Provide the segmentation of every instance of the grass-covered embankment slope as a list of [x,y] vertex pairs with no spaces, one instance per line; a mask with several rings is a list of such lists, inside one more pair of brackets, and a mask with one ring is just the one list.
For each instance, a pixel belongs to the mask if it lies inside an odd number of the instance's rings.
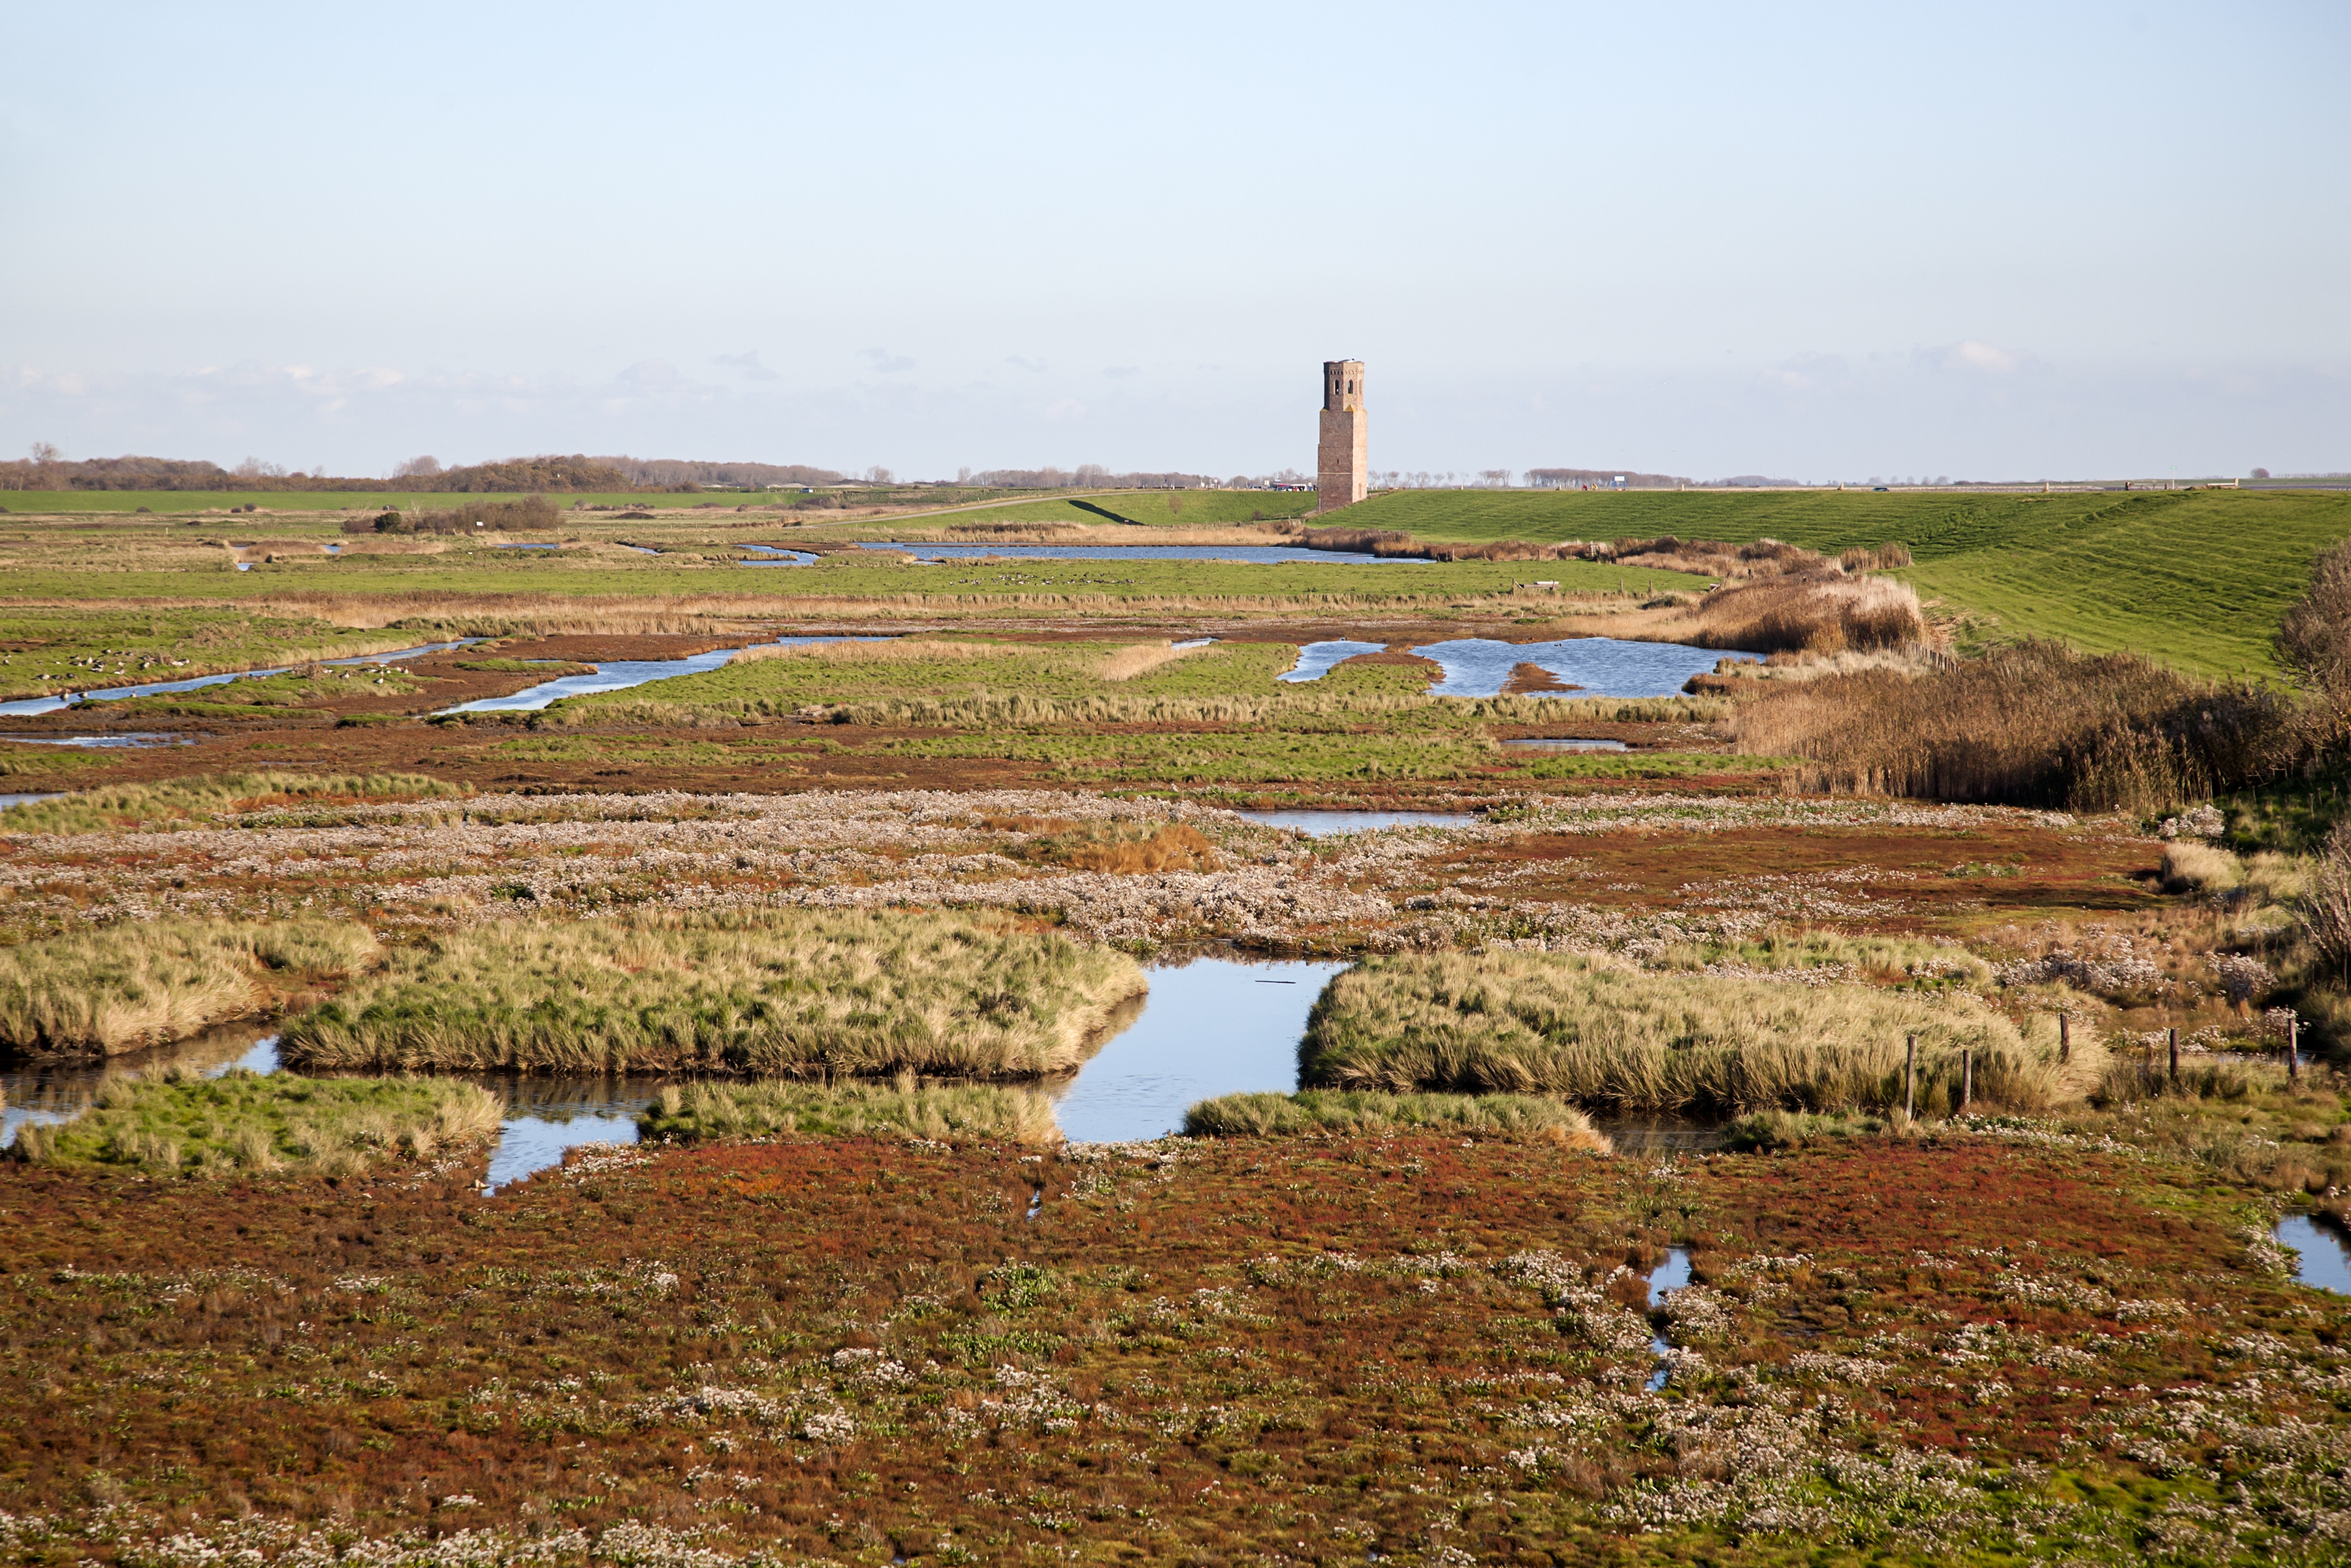
[[0,1050],[26,1053],[110,1055],[183,1039],[214,1025],[268,1009],[305,988],[341,980],[374,960],[380,952],[371,934],[357,925],[327,922],[245,923],[175,918],[87,929],[0,949]]
[[93,1106],[68,1123],[22,1126],[10,1154],[36,1165],[130,1167],[150,1176],[251,1176],[277,1172],[353,1176],[386,1161],[413,1163],[471,1151],[498,1133],[503,1103],[494,1095],[469,1082],[413,1078],[319,1079],[234,1071],[212,1080],[177,1071],[157,1078],[111,1077],[100,1086]]
[[[2332,1391],[2351,1370],[2341,1302],[2291,1285],[2245,1239],[2257,1210],[2205,1168],[1972,1135],[1684,1163],[1598,1159],[1537,1142],[1434,1134],[1350,1140],[1218,1139],[1063,1155],[865,1138],[614,1152],[483,1200],[468,1184],[151,1183],[38,1166],[0,1172],[0,1551],[17,1561],[693,1563],[1086,1561],[1708,1564],[2139,1562],[2158,1538],[2176,1561],[2323,1563],[2351,1420]],[[1672,1381],[1656,1395],[1642,1271],[1686,1243],[1697,1281],[1663,1313]]]
[[983,1079],[1029,1079],[1074,1070],[1146,988],[1141,968],[1124,955],[1020,929],[1006,919],[902,913],[782,912],[729,917],[646,918],[574,924],[522,920],[438,935],[392,954],[384,970],[294,1020],[284,1033],[284,1059],[304,1068],[501,1069],[525,1071],[684,1071],[765,1074],[887,1075],[903,1071]]
[[1374,957],[1334,977],[1315,1005],[1301,1050],[1301,1082],[1320,1087],[1554,1093],[1586,1106],[1634,1112],[1877,1109],[1901,1106],[1907,1037],[1917,1037],[1917,1107],[1921,1114],[1945,1114],[1960,1098],[1963,1051],[1972,1051],[1973,1092],[1980,1103],[2035,1111],[2077,1098],[2096,1082],[2103,1058],[2092,1041],[2078,1039],[2061,1067],[2054,1021],[2036,1019],[2029,1033],[1966,994],[1931,995],[1868,987],[1648,971],[1604,956],[1507,951]]
[[2089,652],[2137,651],[2202,675],[2273,673],[2270,638],[2285,609],[2307,585],[2316,555],[2351,534],[2351,493],[2207,490],[2168,492],[1965,495],[1959,493],[1402,491],[1383,495],[1332,517],[1346,526],[1401,529],[1429,539],[1606,539],[1662,535],[1740,541],[1767,537],[1833,555],[1844,549],[1898,541],[1911,549],[1916,565],[1900,572],[1945,614],[1960,618],[1966,637],[2056,636]]

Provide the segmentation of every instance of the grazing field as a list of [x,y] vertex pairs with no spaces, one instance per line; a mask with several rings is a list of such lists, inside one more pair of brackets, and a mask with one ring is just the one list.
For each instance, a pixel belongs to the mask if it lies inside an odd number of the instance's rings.
[[[1244,1137],[1043,1155],[987,1143],[818,1138],[601,1154],[486,1202],[462,1176],[155,1183],[32,1165],[5,1176],[12,1242],[0,1266],[0,1545],[16,1561],[498,1560],[556,1552],[591,1563],[1007,1562],[1078,1551],[1160,1560],[1782,1564],[1790,1561],[2333,1561],[2345,1536],[2342,1312],[2282,1279],[2255,1211],[2199,1168],[1984,1127],[1908,1143],[1854,1140],[1775,1156],[1612,1160],[1531,1140],[1433,1134],[1303,1142]],[[1688,1247],[1693,1283],[1646,1313],[1644,1276],[1670,1245]]]
[[1908,547],[1917,564],[1902,572],[1969,643],[2035,634],[2061,638],[2088,652],[2137,651],[2205,676],[2275,673],[2269,640],[2285,609],[2306,585],[2316,556],[2351,535],[2351,496],[2329,491],[2206,491],[1970,495],[1953,493],[1401,491],[1379,496],[1336,516],[1353,527],[1402,529],[1428,539],[1602,539],[1663,535],[1738,540],[1767,537],[1830,554],[1896,541]]
[[1041,1077],[1075,1069],[1146,986],[1138,966],[1122,955],[1014,928],[1008,922],[910,914],[802,913],[651,922],[497,922],[396,951],[385,969],[288,1023],[282,1049],[287,1061],[306,1068],[748,1072],[775,1076],[885,1076],[904,1071],[986,1079]]

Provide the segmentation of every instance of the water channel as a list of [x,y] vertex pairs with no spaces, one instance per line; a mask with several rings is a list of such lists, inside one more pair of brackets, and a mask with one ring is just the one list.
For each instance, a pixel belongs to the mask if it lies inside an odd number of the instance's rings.
[[2279,1221],[2274,1239],[2294,1251],[2295,1278],[2303,1284],[2341,1294],[2351,1295],[2351,1239],[2343,1228],[2308,1215],[2291,1215]]
[[[539,710],[564,697],[622,690],[677,676],[704,673],[720,668],[747,648],[735,646],[673,660],[606,661],[596,663],[593,673],[558,677],[504,696],[479,699],[440,711],[447,714]],[[852,639],[836,636],[784,637],[758,646],[791,647],[854,640],[879,641],[883,638]]]
[[[1295,1089],[1298,1049],[1308,1013],[1330,977],[1347,966],[1332,961],[1259,961],[1230,956],[1203,956],[1151,967],[1149,996],[1141,1013],[1070,1078],[1046,1087],[1063,1133],[1077,1142],[1145,1140],[1178,1131],[1190,1103],[1221,1093]],[[565,1150],[590,1144],[630,1144],[637,1138],[635,1117],[653,1100],[664,1080],[652,1076],[466,1074],[505,1098],[509,1111],[489,1160],[486,1186],[493,1191],[561,1162]],[[265,1074],[280,1071],[276,1033],[252,1025],[220,1029],[170,1047],[97,1063],[78,1060],[16,1062],[0,1068],[0,1147],[13,1141],[22,1124],[63,1122],[89,1108],[106,1076],[182,1065],[213,1077],[238,1068]]]
[[[1652,1270],[1647,1281],[1647,1305],[1653,1312],[1662,1306],[1668,1293],[1691,1282],[1690,1257],[1686,1248],[1669,1248],[1664,1260]],[[1652,1351],[1658,1364],[1646,1380],[1646,1386],[1649,1392],[1662,1392],[1669,1378],[1671,1346],[1663,1331],[1653,1333]]]
[[[213,674],[174,681],[60,692],[47,695],[0,702],[0,715],[28,716],[56,712],[78,702],[115,700],[191,692],[242,680],[265,678],[290,673],[291,665]],[[333,667],[378,664],[454,650],[485,641],[480,638],[468,638],[360,656],[317,662]]]

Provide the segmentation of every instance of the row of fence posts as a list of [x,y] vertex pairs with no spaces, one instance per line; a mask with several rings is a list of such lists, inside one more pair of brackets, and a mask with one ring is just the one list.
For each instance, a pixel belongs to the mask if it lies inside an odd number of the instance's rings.
[[[1906,1037],[1904,1105],[1906,1120],[1915,1120],[1915,1100],[1917,1036],[1911,1034]],[[2287,1021],[2287,1061],[2290,1081],[2298,1081],[2300,1073],[2298,1035],[2299,1024],[2298,1014],[2289,1014]],[[1959,1110],[1964,1114],[1972,1102],[1972,1048],[1961,1048],[1962,1077]],[[2168,1078],[2176,1085],[2179,1078],[2179,1049],[2177,1027],[2168,1029]],[[2059,1061],[2062,1065],[2070,1061],[2070,1016],[2059,1013]]]

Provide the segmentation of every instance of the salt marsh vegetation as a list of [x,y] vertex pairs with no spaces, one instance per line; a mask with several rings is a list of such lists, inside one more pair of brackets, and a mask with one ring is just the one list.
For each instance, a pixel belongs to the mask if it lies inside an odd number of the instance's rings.
[[1051,1145],[1061,1140],[1050,1100],[1034,1090],[969,1084],[919,1084],[907,1073],[901,1082],[883,1083],[837,1082],[822,1086],[770,1080],[751,1082],[702,1081],[665,1088],[638,1121],[643,1137],[684,1142],[796,1134],[818,1136],[903,1136],[910,1139],[996,1141],[1022,1145]]
[[1186,1111],[1183,1131],[1192,1137],[1343,1137],[1426,1132],[1510,1138],[1531,1138],[1597,1153],[1610,1153],[1610,1145],[1580,1110],[1556,1098],[1512,1093],[1391,1093],[1374,1091],[1303,1090],[1294,1093],[1256,1092],[1228,1094],[1199,1102]]
[[177,1070],[154,1076],[111,1076],[99,1086],[91,1108],[62,1124],[27,1124],[5,1153],[24,1163],[52,1166],[117,1166],[156,1176],[357,1175],[386,1160],[414,1165],[475,1154],[498,1130],[503,1106],[496,1095],[464,1081],[420,1078],[316,1079],[233,1071],[213,1079]]
[[1961,1101],[1962,1052],[1969,1052],[1974,1097],[1991,1105],[2033,1112],[2080,1098],[2103,1069],[2103,1052],[2084,1038],[2061,1063],[2053,1022],[2026,1030],[1970,996],[1924,998],[1865,987],[1802,987],[1750,978],[1649,972],[1619,958],[1581,954],[1416,955],[1374,958],[1334,978],[1311,1016],[1301,1052],[1301,1081],[1332,1087],[1552,1093],[1586,1106],[1636,1112],[1882,1109],[1904,1105],[1907,1041],[1917,1040],[1916,1103],[1947,1113]]
[[0,949],[0,1043],[20,1052],[113,1055],[183,1039],[222,1022],[266,1010],[308,988],[343,980],[379,958],[381,949],[362,926],[318,920],[259,923],[182,918],[81,930]]
[[1005,919],[904,913],[789,913],[576,922],[512,921],[437,935],[392,954],[385,967],[288,1023],[281,1051],[298,1067],[582,1071],[696,1071],[789,1076],[883,1076],[904,1071],[984,1079],[1030,1079],[1074,1070],[1146,988],[1140,967],[1123,953],[1082,946],[1058,934],[1029,934]]

